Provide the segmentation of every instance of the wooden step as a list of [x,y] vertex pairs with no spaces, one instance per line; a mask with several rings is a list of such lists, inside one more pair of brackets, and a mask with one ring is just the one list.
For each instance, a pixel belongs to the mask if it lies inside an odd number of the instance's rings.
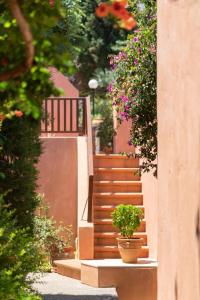
[[98,155],[95,155],[94,158],[94,167],[103,167],[101,168],[107,167],[105,168],[109,167],[124,168],[126,167],[135,168],[137,168],[139,165],[139,160],[140,159],[131,157],[129,158],[125,155],[119,155],[115,154],[107,155],[102,154]]
[[[94,232],[118,232],[116,228],[112,225],[112,220],[110,219],[94,219],[93,224],[94,222]],[[145,232],[146,230],[146,221],[144,218],[141,223],[139,229],[138,227],[137,232]]]
[[134,181],[134,180],[138,181],[140,180],[139,169],[137,168],[100,168],[100,167],[94,169],[94,180],[108,180],[127,181]]
[[81,278],[81,262],[77,260],[73,259],[69,259],[65,260],[58,260],[54,261],[54,263],[56,266],[56,272],[61,275],[69,277],[75,279],[80,280]]
[[[97,258],[120,258],[120,256],[119,251],[117,246],[95,246],[94,251],[94,257]],[[145,258],[149,256],[149,247],[147,246],[142,246],[141,251],[139,257],[140,258]]]
[[142,190],[142,185],[141,181],[94,181],[94,192],[132,192],[141,192]]
[[[120,234],[116,232],[96,232],[94,235],[95,240],[95,244],[96,246],[100,245],[105,246],[107,245],[108,246],[110,245],[117,246],[117,240],[116,238],[120,236]],[[144,232],[138,232],[133,234],[134,237],[143,238],[143,245],[147,245],[147,234]]]
[[93,195],[93,199],[94,205],[118,205],[122,203],[124,204],[141,205],[143,204],[143,197],[142,193],[116,193],[112,193],[106,192],[108,193],[94,193]]
[[[94,213],[94,218],[97,219],[102,219],[100,218],[104,219],[112,217],[111,216],[111,214],[116,207],[116,205],[94,205],[93,209]],[[136,206],[142,209],[144,212],[144,207],[142,206]]]

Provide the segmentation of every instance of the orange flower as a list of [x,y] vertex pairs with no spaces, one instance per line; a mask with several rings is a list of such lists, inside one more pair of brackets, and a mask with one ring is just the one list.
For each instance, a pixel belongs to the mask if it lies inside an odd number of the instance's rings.
[[128,6],[128,0],[116,0],[116,2],[117,2],[124,6],[124,7]]
[[119,2],[118,1],[114,1],[112,4],[111,9],[111,13],[115,16],[119,18],[122,18],[120,17],[124,14],[124,10],[125,12],[126,10],[123,5]]
[[110,6],[106,3],[100,3],[100,4],[96,9],[96,13],[97,17],[101,17],[99,18],[105,17],[109,14],[110,10]]
[[132,30],[137,24],[134,18],[132,17],[128,18],[128,19],[123,21],[122,25],[124,28],[128,30]]
[[2,121],[6,118],[5,117],[1,112],[0,114],[0,121]]
[[22,117],[23,116],[23,112],[19,110],[15,110],[15,116],[18,117]]

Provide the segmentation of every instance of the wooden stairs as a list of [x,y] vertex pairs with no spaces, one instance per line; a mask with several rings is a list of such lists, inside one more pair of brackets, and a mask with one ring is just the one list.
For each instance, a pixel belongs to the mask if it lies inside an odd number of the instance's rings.
[[[93,201],[93,212],[94,234],[94,259],[116,258],[120,258],[119,252],[117,246],[116,238],[118,234],[112,224],[111,213],[118,204],[132,204],[140,207],[144,210],[143,204],[142,185],[139,174],[138,175],[139,160],[135,158],[129,158],[126,156],[112,154],[114,155],[94,155],[94,178]],[[149,250],[147,244],[146,223],[145,218],[142,222],[140,227],[134,235],[139,237],[143,237],[144,241],[144,244],[142,248],[140,258],[147,258],[149,255]]]

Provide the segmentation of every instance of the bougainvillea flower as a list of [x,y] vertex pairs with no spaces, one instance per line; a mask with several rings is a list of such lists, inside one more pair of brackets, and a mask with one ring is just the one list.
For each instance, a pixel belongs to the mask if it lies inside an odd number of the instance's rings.
[[54,6],[55,4],[55,0],[50,0],[49,2],[50,6]]
[[128,101],[128,97],[124,95],[122,97],[121,95],[121,99],[123,102],[127,102]]
[[22,117],[23,116],[23,112],[19,110],[15,110],[15,113],[16,117]]
[[1,63],[3,66],[7,66],[8,64],[8,60],[5,56],[3,59],[2,57]]
[[106,3],[100,3],[100,4],[96,9],[96,15],[101,18],[104,17],[105,17],[109,14],[110,10],[110,5]]
[[134,18],[132,17],[131,17],[128,19],[123,21],[122,25],[125,29],[130,30],[132,30],[137,24]]

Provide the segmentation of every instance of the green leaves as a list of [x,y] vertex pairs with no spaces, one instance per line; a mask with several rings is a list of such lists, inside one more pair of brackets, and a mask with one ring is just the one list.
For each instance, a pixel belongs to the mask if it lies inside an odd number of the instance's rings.
[[[142,10],[138,9],[137,2],[139,2],[135,0],[130,1],[132,9],[137,17],[138,29],[128,38],[126,47],[118,55],[113,58],[114,64],[113,63],[115,81],[110,96],[114,102],[118,115],[119,121],[128,120],[132,120],[132,128],[130,138],[127,142],[131,145],[135,145],[139,151],[138,156],[142,158],[141,171],[147,172],[153,170],[156,176],[157,164],[156,165],[157,150],[157,114],[156,91],[156,2],[152,0],[145,0],[141,2],[145,5]],[[121,96],[126,96],[128,100],[123,102]]]
[[122,236],[126,237],[127,238],[131,238],[133,234],[137,229],[140,225],[141,222],[143,218],[143,211],[139,208],[132,205],[126,205],[122,204],[117,206],[112,214],[113,225],[118,228]]

